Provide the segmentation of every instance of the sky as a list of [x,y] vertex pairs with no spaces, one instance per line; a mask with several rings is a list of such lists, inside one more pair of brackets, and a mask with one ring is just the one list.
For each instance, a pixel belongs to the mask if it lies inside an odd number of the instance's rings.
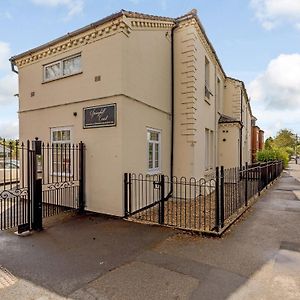
[[8,59],[12,56],[28,50],[100,19],[123,9],[158,15],[174,17],[180,16],[195,8],[208,36],[212,43],[227,75],[244,81],[251,100],[252,112],[258,119],[258,124],[265,132],[265,137],[274,136],[279,129],[286,128],[290,129],[295,133],[300,134],[300,6],[300,0],[104,0],[0,0],[0,137],[18,138],[18,98],[15,96],[18,92],[17,74],[12,73]]

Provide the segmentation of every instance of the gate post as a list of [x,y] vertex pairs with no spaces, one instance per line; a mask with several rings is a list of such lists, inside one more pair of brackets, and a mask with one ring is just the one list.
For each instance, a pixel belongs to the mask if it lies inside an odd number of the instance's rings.
[[125,173],[124,176],[124,217],[127,218],[128,216],[128,173]]
[[225,179],[224,166],[221,166],[220,173],[220,196],[221,216],[221,225],[222,229],[224,227],[225,215],[225,199],[224,192],[225,187],[224,183]]
[[164,175],[161,175],[160,182],[160,193],[159,210],[159,224],[164,224],[164,210],[165,186],[165,179]]
[[217,232],[219,232],[221,226],[220,221],[220,178],[219,167],[216,167],[216,183],[215,202],[215,227]]
[[43,230],[42,219],[42,178],[39,178],[38,173],[38,171],[40,171],[38,167],[39,159],[41,159],[42,151],[42,142],[37,139],[34,141],[32,141],[33,154],[32,165],[32,188],[33,196],[32,194],[33,208],[33,212],[32,229],[35,230],[39,231]]
[[85,208],[85,177],[84,179],[85,173],[85,160],[84,145],[82,141],[79,144],[79,212],[82,213],[84,212]]

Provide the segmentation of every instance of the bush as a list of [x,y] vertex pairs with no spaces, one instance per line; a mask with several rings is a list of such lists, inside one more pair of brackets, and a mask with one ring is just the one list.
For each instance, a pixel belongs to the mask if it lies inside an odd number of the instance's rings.
[[285,147],[281,149],[284,150],[289,156],[289,161],[291,158],[291,156],[295,154],[295,149],[294,149],[291,147]]
[[288,166],[289,159],[289,155],[285,150],[281,149],[272,149],[266,150],[262,150],[257,153],[257,161],[260,162],[266,162],[271,161],[282,160],[285,168],[286,167]]

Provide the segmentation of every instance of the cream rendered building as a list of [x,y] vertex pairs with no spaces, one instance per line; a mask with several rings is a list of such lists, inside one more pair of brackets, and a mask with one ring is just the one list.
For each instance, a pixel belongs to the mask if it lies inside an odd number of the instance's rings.
[[[154,16],[130,12],[124,10],[41,46],[15,56],[11,60],[13,70],[19,74],[19,98],[20,140],[33,139],[37,137],[44,142],[60,142],[77,143],[82,140],[86,146],[86,188],[87,210],[120,216],[124,214],[123,201],[123,173],[128,172],[147,174],[161,174],[201,178],[211,174],[217,165],[239,166],[240,151],[233,152],[229,145],[223,142],[223,125],[219,122],[222,115],[232,116],[237,125],[232,125],[232,128],[242,128],[242,163],[248,160],[251,151],[249,135],[251,132],[246,125],[251,111],[249,102],[243,83],[227,77],[210,42],[207,37],[195,10],[177,19]],[[226,136],[235,146],[240,140],[240,131],[234,129]],[[235,110],[237,93],[243,90],[242,113],[239,120],[239,110]],[[99,124],[88,121],[106,110],[111,113],[106,116],[110,122],[103,118]]]
[[226,80],[224,92],[223,113],[219,121],[219,164],[224,166],[225,168],[229,168],[239,166],[243,166],[247,163],[252,163],[251,145],[252,127],[252,119],[253,117],[251,109],[250,102],[244,83],[241,81],[233,78],[227,77]]

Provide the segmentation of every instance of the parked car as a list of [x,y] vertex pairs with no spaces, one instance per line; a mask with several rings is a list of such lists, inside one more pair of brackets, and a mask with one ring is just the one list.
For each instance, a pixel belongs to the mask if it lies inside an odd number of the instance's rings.
[[[7,184],[16,183],[18,180],[19,176],[19,172],[20,164],[18,160],[1,160],[0,163],[0,185]],[[5,179],[5,183],[4,181]]]

